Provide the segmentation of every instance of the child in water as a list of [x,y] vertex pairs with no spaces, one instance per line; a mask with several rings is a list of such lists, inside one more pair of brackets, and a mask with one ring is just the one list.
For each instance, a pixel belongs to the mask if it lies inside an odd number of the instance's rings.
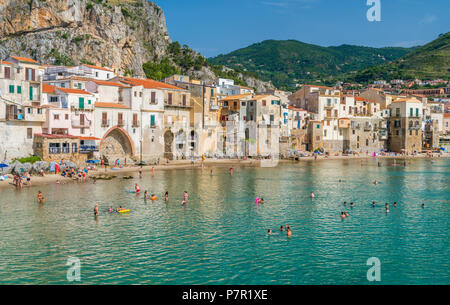
[[168,193],[166,190],[165,195],[165,200],[164,198],[165,202],[168,202]]
[[112,206],[110,206],[108,210],[108,213],[112,213],[113,211]]
[[183,205],[187,203],[188,201],[188,195],[187,191],[184,191],[184,196],[183,194],[184,198],[184,199],[181,204]]

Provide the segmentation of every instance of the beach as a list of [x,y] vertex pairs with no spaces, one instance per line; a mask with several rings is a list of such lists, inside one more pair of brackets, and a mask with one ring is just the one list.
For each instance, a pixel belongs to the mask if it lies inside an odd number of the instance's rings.
[[[297,163],[307,161],[324,162],[328,160],[365,160],[369,161],[379,159],[391,159],[402,160],[421,159],[426,158],[430,159],[449,158],[450,154],[433,154],[431,157],[424,154],[416,155],[378,156],[375,157],[364,155],[353,155],[345,156],[341,155],[319,156],[316,160],[313,156],[301,157],[297,160],[279,159],[277,163]],[[236,166],[257,167],[261,166],[261,161],[254,159],[206,159],[204,163],[204,170],[209,169],[232,166]],[[192,160],[173,160],[168,163],[157,165],[148,165],[142,166],[142,172],[151,172],[153,167],[155,171],[168,170],[180,170],[194,168],[201,169],[201,161],[197,160],[192,164]],[[123,175],[127,174],[138,173],[140,166],[134,165],[130,165],[115,169],[108,166],[106,170],[98,165],[95,170],[90,170],[87,177],[87,181],[91,182],[93,177],[100,175],[112,175],[119,174]],[[32,186],[37,186],[57,183],[58,180],[61,184],[76,183],[76,179],[62,177],[60,174],[47,174],[44,176],[33,175],[31,180]],[[13,179],[8,179],[0,182],[0,189],[15,188],[12,184]],[[7,175],[11,178],[13,175]],[[24,188],[28,187],[26,184]]]

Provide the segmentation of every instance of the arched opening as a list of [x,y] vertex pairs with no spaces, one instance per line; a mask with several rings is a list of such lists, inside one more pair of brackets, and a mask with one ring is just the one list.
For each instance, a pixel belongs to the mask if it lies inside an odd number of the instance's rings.
[[164,133],[164,156],[166,159],[173,160],[173,159],[172,145],[174,137],[173,133],[169,130]]
[[134,156],[134,145],[130,137],[127,132],[123,129],[118,127],[113,127],[104,135],[100,143],[100,147],[99,151],[102,159],[106,159],[110,162],[119,159],[126,158],[130,158]]

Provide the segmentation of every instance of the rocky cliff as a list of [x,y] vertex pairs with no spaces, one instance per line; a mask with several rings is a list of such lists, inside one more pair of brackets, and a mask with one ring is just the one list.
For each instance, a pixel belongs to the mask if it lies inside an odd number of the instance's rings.
[[[109,66],[119,69],[119,73],[143,77],[144,73],[142,65],[147,62],[158,62],[163,58],[171,58],[168,48],[171,43],[162,9],[154,3],[146,0],[0,0],[0,59],[4,59],[10,54],[34,58],[43,64],[70,65],[84,63]],[[200,71],[182,71],[193,76],[199,76],[205,80],[213,81],[216,76],[206,64]],[[247,77],[243,80],[254,85],[258,90],[262,91],[272,85]]]

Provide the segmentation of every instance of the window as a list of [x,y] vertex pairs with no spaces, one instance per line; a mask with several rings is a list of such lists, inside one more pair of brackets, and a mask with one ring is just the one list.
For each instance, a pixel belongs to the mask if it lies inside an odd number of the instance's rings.
[[99,75],[99,73],[97,72],[95,72],[95,76],[98,77]]
[[412,118],[413,114],[413,108],[410,108],[410,115]]
[[327,131],[328,130],[324,129],[324,137],[327,137]]
[[59,120],[59,114],[54,114],[54,120]]
[[320,129],[320,125],[318,123],[316,126],[317,129]]
[[65,114],[65,120],[69,120],[69,114]]
[[182,105],[185,106],[186,106],[186,95],[183,95],[182,98]]
[[4,69],[5,77],[6,79],[10,79],[11,77],[11,71],[10,67],[5,67]]
[[409,130],[409,133],[411,137],[412,135],[412,130]]
[[91,105],[91,100],[88,100],[88,104]]
[[137,91],[134,92],[134,97],[137,97]]
[[237,102],[235,100],[234,105],[234,107],[237,108]]
[[32,114],[33,112],[32,108],[30,107],[31,108],[27,108],[27,110],[28,114]]
[[266,106],[266,100],[263,100],[262,102],[262,106]]
[[370,145],[369,144],[369,140],[367,138],[366,140],[366,146]]
[[139,97],[142,97],[142,92],[139,92]]
[[156,104],[156,92],[151,92],[151,102],[152,104]]
[[168,93],[168,104],[171,105],[172,103],[172,93]]
[[32,139],[32,128],[27,128],[27,137],[28,139]]
[[155,127],[155,115],[151,115],[150,118],[150,125],[151,127]]
[[50,102],[58,102],[58,97],[56,96],[51,96],[50,98]]
[[29,88],[29,100],[33,100],[33,88],[31,85]]
[[416,117],[419,117],[419,108],[416,108]]
[[415,131],[416,137],[418,134],[418,130]]
[[69,143],[63,143],[62,146],[62,153],[66,154],[70,153]]
[[85,134],[85,128],[81,128],[80,130],[80,134]]
[[105,126],[107,125],[107,114],[106,112],[102,112],[102,125]]
[[60,147],[60,143],[49,143],[49,153],[52,154],[59,154],[61,151]]
[[14,93],[15,92],[14,87],[14,85],[9,85],[9,93]]
[[42,114],[42,108],[38,108],[37,111],[38,114]]
[[83,97],[79,97],[79,109],[84,109],[84,98]]
[[396,108],[396,115],[397,117],[400,116],[400,108]]
[[17,86],[17,93],[20,94],[22,93],[22,89],[21,86]]
[[72,148],[72,153],[77,153],[77,143],[73,143],[71,144]]
[[244,107],[245,107],[245,102],[241,102],[241,106]]
[[138,115],[134,113],[133,116],[133,127],[139,126],[138,125]]

